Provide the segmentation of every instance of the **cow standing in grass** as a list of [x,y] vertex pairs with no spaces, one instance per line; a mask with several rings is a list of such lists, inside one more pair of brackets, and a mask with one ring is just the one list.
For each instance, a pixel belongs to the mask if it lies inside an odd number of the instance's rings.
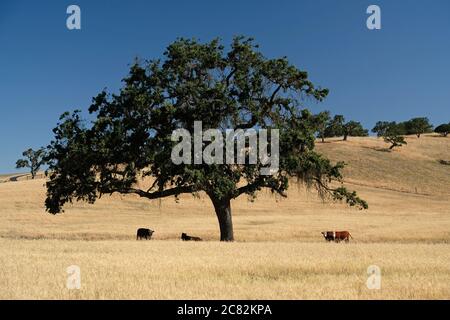
[[349,231],[325,231],[325,232],[321,232],[324,237],[326,241],[334,241],[338,243],[343,240],[348,243],[351,237],[353,239]]
[[150,240],[154,231],[150,229],[143,228],[139,228],[137,231],[136,241],[137,240],[141,240],[143,239]]
[[338,243],[343,240],[343,242],[344,240],[347,244],[349,241],[351,237],[353,239],[350,233],[351,232],[345,231],[336,231],[335,234],[335,242],[339,242]]

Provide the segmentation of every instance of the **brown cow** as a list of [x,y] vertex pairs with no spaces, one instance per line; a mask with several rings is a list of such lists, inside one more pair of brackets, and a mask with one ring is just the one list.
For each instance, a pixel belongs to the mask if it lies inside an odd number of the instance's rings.
[[353,238],[350,233],[351,232],[345,231],[336,231],[335,234],[335,242],[341,242],[339,241],[343,240],[348,243],[350,238],[354,239]]
[[349,242],[350,237],[351,238],[353,239],[351,235],[348,231],[323,231],[325,232],[321,232],[321,233],[324,237],[326,241],[332,241],[339,242],[342,240],[346,241],[344,242]]

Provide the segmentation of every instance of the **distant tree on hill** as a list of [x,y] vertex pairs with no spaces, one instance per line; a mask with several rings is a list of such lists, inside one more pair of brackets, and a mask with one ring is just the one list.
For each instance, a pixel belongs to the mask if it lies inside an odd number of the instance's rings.
[[314,121],[316,128],[318,137],[321,138],[322,144],[325,140],[325,133],[327,125],[331,119],[329,111],[324,111],[314,116]]
[[403,136],[401,135],[402,127],[395,122],[379,121],[372,130],[372,132],[377,134],[378,137],[383,137],[384,141],[392,145],[388,149],[392,149],[396,147],[400,147],[407,144]]
[[407,123],[408,122],[404,121],[396,124],[396,130],[399,135],[408,135],[412,133],[408,133],[407,127]]
[[[367,208],[367,203],[340,185],[333,187],[332,181],[342,181],[343,162],[335,164],[314,150],[316,128],[313,124],[313,115],[299,103],[300,97],[321,101],[327,96],[329,90],[316,87],[308,78],[308,74],[288,62],[287,58],[267,59],[258,49],[251,38],[235,37],[229,50],[225,49],[218,39],[203,44],[195,40],[179,39],[169,45],[162,58],[132,65],[119,93],[111,95],[104,91],[94,98],[89,110],[92,120],[88,126],[78,112],[63,114],[54,131],[54,138],[49,147],[49,180],[47,184],[46,209],[53,214],[59,213],[65,204],[74,200],[94,203],[102,194],[134,194],[150,200],[186,194],[198,195],[202,191],[211,200],[220,225],[220,241],[234,241],[231,207],[231,201],[242,195],[254,198],[259,190],[266,189],[285,197],[291,178],[295,178],[318,191],[321,196],[345,201],[350,205]],[[201,120],[203,131],[212,129],[220,135],[227,129],[254,129],[279,130],[279,158],[279,164],[275,171],[264,174],[270,169],[266,159],[256,159],[254,164],[236,164],[235,155],[232,162],[207,164],[203,161],[192,161],[212,145],[200,142],[198,153],[195,149],[194,122]],[[171,162],[173,153],[179,142],[171,140],[176,129],[188,133],[187,141],[194,146],[194,153],[187,153],[187,160],[180,163]],[[155,182],[149,188],[136,183],[142,178],[148,178]],[[219,143],[220,150],[225,151]]]
[[37,150],[36,151],[30,148],[22,153],[22,154],[25,158],[17,160],[16,164],[16,168],[18,169],[23,168],[29,168],[31,173],[32,179],[34,179],[41,166],[45,164],[45,149],[41,148]]
[[418,118],[414,118],[410,120],[405,122],[404,124],[407,136],[408,135],[413,134],[417,135],[418,138],[420,138],[421,134],[427,133],[431,133],[433,127],[428,118],[424,117],[420,117]]
[[343,125],[345,120],[343,116],[341,115],[335,115],[328,123],[325,129],[324,135],[328,138],[331,137],[343,136]]
[[349,136],[358,137],[356,136],[363,137],[368,136],[368,130],[363,128],[363,127],[360,122],[353,121],[349,121],[343,125],[343,134],[344,136],[343,141],[347,140],[348,136]]
[[353,121],[345,122],[345,119],[343,115],[336,115],[328,124],[326,128],[324,133],[325,137],[330,137],[343,136],[343,140],[346,141],[349,136],[368,136],[368,130],[364,129],[360,122]]
[[440,134],[445,137],[447,137],[450,132],[450,123],[446,124],[442,124],[436,127],[434,131],[435,132]]

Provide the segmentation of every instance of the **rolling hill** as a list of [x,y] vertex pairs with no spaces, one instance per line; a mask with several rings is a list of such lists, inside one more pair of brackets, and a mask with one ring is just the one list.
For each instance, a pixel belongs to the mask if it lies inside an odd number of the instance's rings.
[[387,144],[381,139],[371,137],[367,138],[351,137],[349,141],[344,142],[336,139],[332,139],[323,144],[317,142],[317,149],[334,161],[344,160],[347,164],[344,174],[346,182],[371,187],[417,194],[450,196],[450,167],[439,163],[440,160],[450,160],[450,139],[435,135],[424,135],[419,138],[415,136],[406,136],[407,145],[389,152],[386,148]]

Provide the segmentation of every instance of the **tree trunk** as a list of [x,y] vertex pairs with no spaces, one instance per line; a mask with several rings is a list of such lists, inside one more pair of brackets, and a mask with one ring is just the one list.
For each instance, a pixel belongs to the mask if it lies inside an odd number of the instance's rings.
[[220,199],[215,198],[210,196],[213,203],[218,220],[220,229],[220,241],[234,241],[234,237],[232,219],[231,209],[230,198]]
[[344,135],[343,141],[347,141],[348,136],[349,135],[345,134]]

